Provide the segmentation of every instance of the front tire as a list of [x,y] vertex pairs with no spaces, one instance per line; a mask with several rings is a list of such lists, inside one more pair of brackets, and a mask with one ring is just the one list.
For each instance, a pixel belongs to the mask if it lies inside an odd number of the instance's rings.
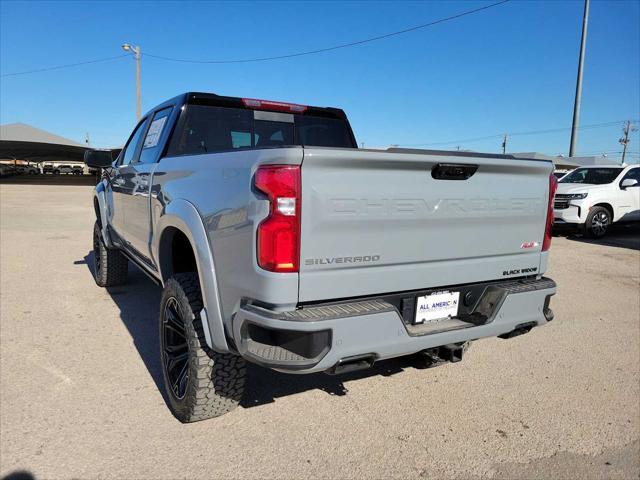
[[126,282],[128,274],[128,260],[121,252],[115,249],[108,249],[104,243],[100,227],[97,221],[94,225],[93,238],[94,268],[94,278],[98,286],[105,287],[109,287],[123,284]]
[[595,207],[590,210],[585,223],[584,230],[585,237],[594,238],[602,238],[607,233],[612,221],[611,214],[608,209],[601,207]]
[[161,359],[165,389],[169,405],[174,415],[183,423],[193,422],[220,416],[233,410],[240,402],[244,388],[246,372],[245,360],[238,355],[218,353],[210,349],[206,344],[200,313],[203,307],[199,281],[195,272],[177,274],[166,282],[161,301],[159,322]]

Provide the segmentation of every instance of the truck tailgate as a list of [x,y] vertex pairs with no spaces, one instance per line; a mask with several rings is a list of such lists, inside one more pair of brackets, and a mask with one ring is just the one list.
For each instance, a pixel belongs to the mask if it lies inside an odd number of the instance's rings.
[[[302,166],[302,185],[299,302],[334,299],[444,286],[537,274],[539,270],[548,204],[549,176],[552,170],[551,162],[476,155],[317,148],[305,148]],[[447,168],[444,164],[467,165],[478,169],[467,179],[434,179],[431,170],[438,165],[437,172]]]

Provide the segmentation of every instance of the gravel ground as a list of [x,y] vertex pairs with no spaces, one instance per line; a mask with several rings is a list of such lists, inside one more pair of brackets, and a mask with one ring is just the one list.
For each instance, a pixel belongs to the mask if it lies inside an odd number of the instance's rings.
[[640,235],[637,230],[620,232],[623,242],[585,242],[573,237],[554,237],[549,274],[558,284],[558,293],[551,303],[557,318],[549,325],[508,341],[493,339],[476,342],[461,363],[421,371],[406,359],[382,362],[369,371],[343,376],[289,376],[254,367],[250,369],[250,387],[240,408],[218,419],[183,426],[171,415],[161,394],[156,322],[160,290],[132,266],[130,284],[107,292],[94,284],[89,267],[93,218],[90,186],[1,185],[0,190],[0,429],[0,476],[21,470],[39,478],[309,478],[640,478]]

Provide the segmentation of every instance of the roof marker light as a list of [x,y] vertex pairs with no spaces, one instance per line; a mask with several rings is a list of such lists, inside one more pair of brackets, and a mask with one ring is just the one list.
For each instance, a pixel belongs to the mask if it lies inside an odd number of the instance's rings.
[[243,98],[242,101],[245,107],[255,109],[276,111],[292,113],[302,113],[307,110],[308,107],[304,105],[289,103],[257,99]]

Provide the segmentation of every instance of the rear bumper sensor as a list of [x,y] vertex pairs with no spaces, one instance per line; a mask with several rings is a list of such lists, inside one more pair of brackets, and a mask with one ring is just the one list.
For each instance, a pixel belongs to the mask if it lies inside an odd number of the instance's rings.
[[250,361],[276,370],[293,373],[309,373],[323,371],[329,373],[342,373],[371,367],[375,361],[427,351],[441,359],[453,362],[461,361],[463,351],[460,346],[466,341],[489,337],[509,338],[526,333],[534,327],[545,324],[553,318],[549,305],[550,297],[555,293],[556,283],[546,278],[503,281],[439,288],[460,292],[460,308],[456,317],[425,324],[415,324],[415,299],[432,291],[408,292],[370,299],[321,305],[306,305],[294,311],[278,312],[249,303],[243,305],[233,318],[231,328],[238,353]]

